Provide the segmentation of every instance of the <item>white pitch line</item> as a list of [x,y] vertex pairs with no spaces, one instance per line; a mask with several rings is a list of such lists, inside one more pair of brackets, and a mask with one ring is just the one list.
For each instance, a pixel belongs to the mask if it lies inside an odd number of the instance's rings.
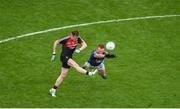
[[45,30],[41,31],[34,32],[21,35],[5,39],[0,40],[0,43],[2,43],[17,39],[21,38],[35,35],[49,32],[53,31],[62,30],[70,28],[79,27],[91,25],[98,24],[110,23],[115,22],[129,21],[138,20],[148,19],[163,18],[172,17],[176,17],[180,16],[180,15],[164,15],[160,16],[151,16],[139,17],[129,18],[123,19],[119,19],[107,20],[94,22],[86,23],[72,25],[66,26],[55,28]]

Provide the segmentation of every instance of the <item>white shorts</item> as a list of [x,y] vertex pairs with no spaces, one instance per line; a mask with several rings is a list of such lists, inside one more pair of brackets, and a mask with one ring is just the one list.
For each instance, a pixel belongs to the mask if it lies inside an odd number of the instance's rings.
[[90,65],[91,64],[87,62],[86,66],[91,69],[104,70],[105,68],[105,66],[103,62],[99,65],[98,66],[94,66]]

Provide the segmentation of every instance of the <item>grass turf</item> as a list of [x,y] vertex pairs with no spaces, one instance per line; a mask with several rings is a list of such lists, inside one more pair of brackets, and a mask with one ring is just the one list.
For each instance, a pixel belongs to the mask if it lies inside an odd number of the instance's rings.
[[[87,26],[88,27],[80,27],[37,35],[33,37],[20,39],[0,44],[0,107],[180,107],[180,90],[179,86],[180,78],[180,63],[179,59],[180,53],[180,37],[180,21],[178,16],[171,18],[164,18],[122,22]],[[113,19],[155,15],[179,14],[180,10],[179,6],[180,2],[177,0],[155,0],[157,1],[147,0],[136,1],[128,0],[87,0],[38,0],[23,0],[19,1],[1,0],[0,9],[0,39],[7,38],[35,31],[68,25],[95,21]],[[105,43],[110,40],[116,42],[116,48],[113,52],[118,56],[115,60],[106,59],[105,63],[108,76],[108,80],[103,80],[97,74],[93,79],[77,73],[74,69],[71,69],[68,76],[63,83],[57,94],[58,97],[54,98],[48,95],[49,88],[52,86],[58,75],[61,64],[58,55],[55,63],[50,63],[51,54],[53,41],[70,32],[77,29],[80,30],[83,38],[88,44],[88,48],[80,54],[74,54],[74,59],[81,65],[87,60],[90,53],[98,43]]]

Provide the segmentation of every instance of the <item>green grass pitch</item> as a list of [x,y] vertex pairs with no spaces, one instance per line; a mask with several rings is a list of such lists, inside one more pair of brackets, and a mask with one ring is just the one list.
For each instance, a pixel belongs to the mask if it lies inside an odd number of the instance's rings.
[[[87,107],[170,107],[180,107],[180,17],[173,17],[169,18],[147,19],[142,20],[94,25],[83,27],[79,27],[62,30],[36,35],[15,40],[4,43],[0,43],[0,107]],[[172,14],[180,15],[180,0],[0,0],[0,40],[28,33],[58,27],[75,24],[98,21],[104,20],[145,16],[167,15]],[[78,73],[72,68],[67,77],[58,91],[56,98],[52,98],[48,93],[58,76],[61,64],[57,55],[55,63],[50,63],[53,42],[64,35],[68,34],[73,30],[80,30],[82,38],[87,42],[88,48],[79,54],[74,54],[74,60],[81,65],[87,60],[91,52],[98,43],[105,43],[113,40],[116,44],[116,49],[112,52],[117,55],[116,59],[106,59],[105,63],[108,76],[108,80],[103,80],[98,74],[93,78],[87,77]],[[61,49],[59,49],[58,55],[60,54]]]

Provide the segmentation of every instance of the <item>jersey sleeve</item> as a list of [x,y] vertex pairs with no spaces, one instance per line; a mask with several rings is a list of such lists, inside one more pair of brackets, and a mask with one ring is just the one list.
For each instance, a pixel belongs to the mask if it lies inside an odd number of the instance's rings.
[[78,43],[81,44],[83,41],[80,36],[78,39]]
[[94,59],[95,55],[95,50],[93,50],[91,54],[91,58],[92,56]]
[[105,57],[108,58],[114,58],[117,57],[113,54],[106,52],[105,53]]
[[69,36],[65,36],[67,37],[64,37],[60,39],[59,40],[59,44],[65,44],[69,38]]
[[110,54],[106,51],[102,54],[106,55]]

